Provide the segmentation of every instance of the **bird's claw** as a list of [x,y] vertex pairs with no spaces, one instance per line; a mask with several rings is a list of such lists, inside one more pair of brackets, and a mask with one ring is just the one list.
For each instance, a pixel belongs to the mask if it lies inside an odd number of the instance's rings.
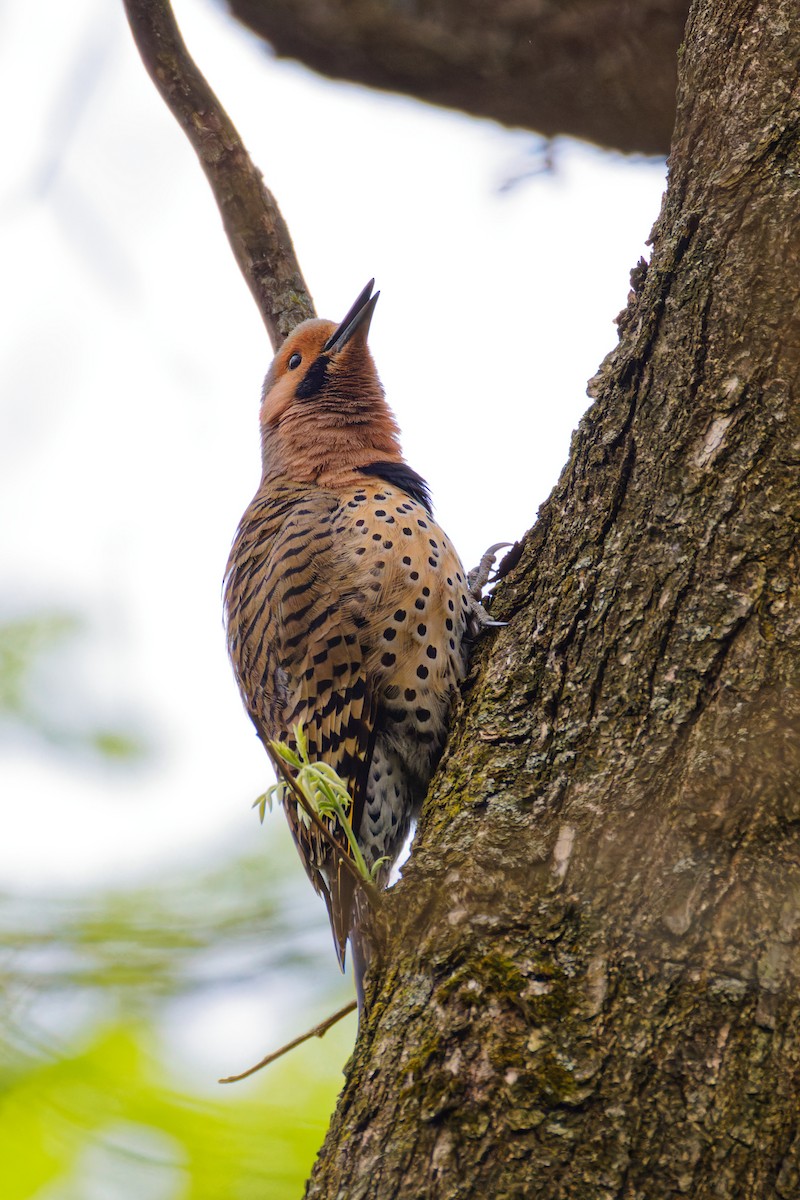
[[[467,584],[469,592],[473,599],[479,603],[483,589],[489,581],[490,577],[498,552],[502,549],[510,547],[513,543],[496,543],[488,548],[481,558],[479,564],[467,573]],[[487,622],[491,624],[503,624],[494,622]]]

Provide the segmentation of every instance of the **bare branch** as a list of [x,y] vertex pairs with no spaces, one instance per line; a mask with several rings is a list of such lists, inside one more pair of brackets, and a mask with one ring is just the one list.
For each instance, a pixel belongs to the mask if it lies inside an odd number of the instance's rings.
[[227,1077],[219,1078],[218,1083],[223,1084],[241,1081],[267,1066],[301,1044],[313,1037],[321,1038],[332,1026],[355,1010],[357,1006],[356,1001],[351,1001],[319,1024],[265,1057],[256,1064],[241,1073]]
[[168,0],[124,0],[130,27],[148,73],[197,154],[212,189],[233,253],[254,297],[275,350],[299,322],[314,315],[314,307],[304,281],[287,228],[274,197],[265,186],[260,171],[254,166],[231,120],[189,54],[178,29]]

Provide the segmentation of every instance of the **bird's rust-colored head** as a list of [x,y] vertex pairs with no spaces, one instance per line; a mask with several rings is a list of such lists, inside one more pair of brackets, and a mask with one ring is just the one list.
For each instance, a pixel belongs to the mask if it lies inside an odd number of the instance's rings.
[[293,331],[276,355],[265,380],[261,413],[262,451],[265,477],[284,476],[300,482],[318,482],[325,487],[345,483],[358,468],[377,461],[402,462],[398,428],[386,402],[375,364],[367,345],[368,330],[379,293],[371,294],[375,282],[371,279],[340,324],[320,319],[306,320]]

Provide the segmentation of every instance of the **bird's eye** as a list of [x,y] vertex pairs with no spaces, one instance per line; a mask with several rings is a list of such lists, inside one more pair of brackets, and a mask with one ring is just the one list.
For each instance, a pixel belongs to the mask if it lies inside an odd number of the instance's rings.
[[302,360],[302,356],[298,352],[294,352],[290,357],[288,361],[288,367],[293,370],[297,368],[300,364]]

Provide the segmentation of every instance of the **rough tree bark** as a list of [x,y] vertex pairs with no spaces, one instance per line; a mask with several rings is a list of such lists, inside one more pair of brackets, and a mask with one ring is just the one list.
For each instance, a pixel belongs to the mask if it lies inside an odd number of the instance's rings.
[[567,134],[626,152],[667,155],[675,114],[676,56],[688,10],[688,0],[501,0],[494,3],[441,0],[419,4],[398,3],[394,0],[227,0],[233,14],[267,40],[278,54],[298,59],[322,74],[394,91],[552,136]]
[[494,613],[511,623],[482,648],[402,884],[387,896],[391,932],[382,966],[370,973],[369,1018],[363,1023],[332,1127],[308,1187],[310,1198],[603,1197],[797,1197],[800,1193],[797,1086],[800,1079],[800,578],[798,567],[800,432],[800,92],[800,29],[795,0],[694,0],[681,59],[677,122],[664,207],[654,230],[651,265],[638,268],[616,348],[593,381],[594,402],[575,436],[568,465],[528,538],[520,565],[498,591]]

